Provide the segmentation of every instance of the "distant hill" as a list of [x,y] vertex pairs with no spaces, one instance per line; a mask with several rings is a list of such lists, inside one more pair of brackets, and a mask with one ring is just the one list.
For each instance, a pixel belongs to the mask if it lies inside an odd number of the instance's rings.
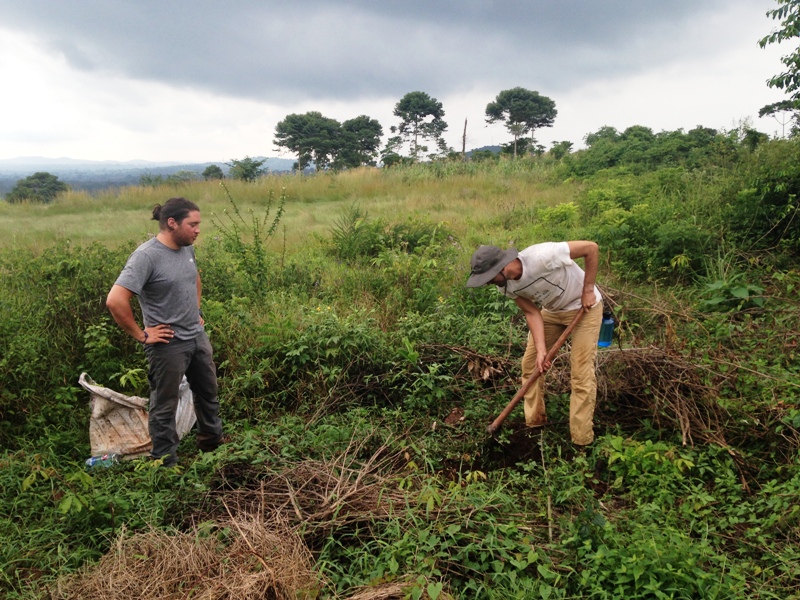
[[[45,171],[54,175],[74,189],[92,191],[138,184],[142,175],[162,176],[166,177],[179,171],[190,171],[200,175],[209,165],[218,165],[226,175],[229,169],[224,161],[214,161],[199,163],[155,162],[142,160],[122,161],[95,161],[66,158],[26,157],[18,157],[9,159],[0,159],[0,195],[4,196],[16,185],[17,181],[37,172]],[[289,172],[295,161],[290,159],[259,157],[252,157],[257,159],[266,161],[263,166],[276,173]]]
[[21,168],[24,169],[35,167],[36,168],[53,166],[67,168],[95,168],[99,166],[118,169],[139,168],[153,166],[165,166],[182,164],[178,162],[158,162],[141,160],[121,161],[111,161],[113,160],[102,161],[75,159],[64,157],[55,158],[34,156],[25,156],[7,159],[0,159],[0,170],[4,171]]
[[484,151],[488,151],[496,154],[501,153],[502,147],[497,145],[490,146],[485,146],[478,148],[473,149],[467,152],[467,156],[470,156],[473,152]]

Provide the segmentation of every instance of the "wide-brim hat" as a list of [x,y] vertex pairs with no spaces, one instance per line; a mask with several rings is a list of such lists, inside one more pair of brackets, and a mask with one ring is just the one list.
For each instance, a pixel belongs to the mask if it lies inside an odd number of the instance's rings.
[[518,251],[514,248],[510,248],[505,251],[496,246],[488,245],[481,245],[473,254],[471,260],[471,273],[465,287],[479,287],[489,282],[508,264],[518,256]]

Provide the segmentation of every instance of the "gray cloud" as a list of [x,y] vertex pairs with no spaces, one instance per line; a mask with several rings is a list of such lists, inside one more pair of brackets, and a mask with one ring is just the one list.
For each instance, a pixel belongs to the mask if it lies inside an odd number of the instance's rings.
[[477,85],[498,90],[520,85],[549,95],[567,91],[580,84],[663,65],[700,51],[714,49],[714,31],[703,37],[685,36],[686,25],[709,18],[717,8],[749,0],[471,0],[349,0],[243,1],[82,0],[5,0],[0,8],[0,24],[36,36],[52,52],[62,54],[72,67],[86,71],[114,74],[273,103],[296,102],[302,100],[350,100],[358,98],[398,98],[408,91],[423,90],[435,96],[469,90]]

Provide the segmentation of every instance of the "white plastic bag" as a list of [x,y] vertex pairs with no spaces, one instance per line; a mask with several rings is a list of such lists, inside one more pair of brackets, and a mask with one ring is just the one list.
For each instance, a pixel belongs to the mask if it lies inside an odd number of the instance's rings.
[[[126,460],[148,454],[152,446],[148,428],[148,418],[146,409],[147,399],[136,396],[127,396],[95,383],[86,373],[81,373],[79,380],[80,385],[90,393],[91,414],[89,428],[91,455],[117,454]],[[190,431],[196,421],[191,390],[185,376],[180,384],[180,393],[176,419],[177,432],[180,440]]]

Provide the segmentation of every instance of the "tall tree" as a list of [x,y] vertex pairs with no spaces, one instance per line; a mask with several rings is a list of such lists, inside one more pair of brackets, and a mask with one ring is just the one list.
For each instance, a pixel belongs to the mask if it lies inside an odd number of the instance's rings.
[[[780,58],[786,70],[766,81],[769,87],[776,88],[783,90],[788,94],[790,100],[767,105],[760,110],[759,116],[772,115],[781,112],[792,111],[796,130],[800,124],[800,46],[797,46],[791,53]],[[780,27],[758,41],[761,48],[769,44],[779,43],[800,37],[800,0],[776,0],[780,8],[769,10],[766,14],[774,20],[780,21]]]
[[570,141],[561,141],[559,142],[553,142],[552,147],[551,145],[550,153],[555,159],[559,160],[568,155],[572,150],[574,144]]
[[507,129],[514,137],[514,155],[516,156],[517,140],[526,133],[531,133],[531,142],[534,142],[533,132],[540,127],[551,127],[557,114],[554,101],[549,98],[538,93],[521,87],[501,91],[493,102],[487,104],[485,112],[487,122],[491,124],[500,121],[504,122]]
[[341,124],[340,141],[333,164],[334,168],[352,168],[364,165],[375,166],[383,130],[379,122],[365,115],[361,115],[355,118],[345,121]]
[[[765,13],[774,20],[780,20],[780,27],[776,29],[759,41],[759,45],[763,48],[770,44],[783,42],[800,36],[800,0],[775,0],[781,7],[770,10]],[[789,55],[782,57],[781,62],[788,68],[785,72],[775,76],[768,80],[768,86],[786,90],[794,100],[800,98],[800,46]]]
[[267,159],[257,160],[246,156],[243,160],[232,159],[230,163],[224,163],[230,167],[229,173],[229,177],[233,179],[242,180],[248,182],[252,182],[266,172],[266,169],[261,167]]
[[421,140],[432,140],[438,149],[445,147],[442,137],[448,126],[443,118],[445,114],[442,103],[426,93],[419,91],[407,93],[395,106],[393,114],[402,120],[399,126],[390,128],[392,133],[397,133],[411,144],[411,157],[416,160],[421,152],[426,152],[429,148],[421,144]]
[[[382,163],[384,167],[390,167],[403,162],[403,158],[399,152],[403,144],[402,136],[396,135],[390,137],[387,141],[385,147],[382,149],[380,154]],[[394,126],[390,128],[394,133],[397,129]]]
[[319,111],[311,111],[304,114],[290,114],[276,125],[274,144],[292,151],[298,155],[298,169],[303,170],[313,161],[317,170],[323,170],[331,164],[340,147],[341,124],[333,118],[324,117]]
[[15,186],[7,195],[6,200],[11,203],[20,202],[27,200],[43,203],[49,203],[53,201],[59,193],[67,191],[69,189],[66,183],[59,181],[57,176],[46,172],[37,172],[32,175],[18,181]]

